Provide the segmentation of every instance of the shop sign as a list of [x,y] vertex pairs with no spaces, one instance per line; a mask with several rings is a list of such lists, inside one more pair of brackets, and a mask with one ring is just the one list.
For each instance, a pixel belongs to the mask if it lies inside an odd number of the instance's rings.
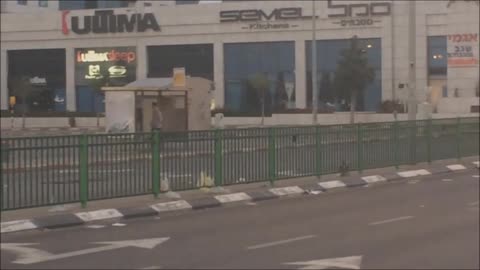
[[[302,8],[296,7],[291,8],[275,8],[273,11],[267,12],[261,9],[232,10],[224,11],[220,12],[220,23],[231,22],[248,22],[249,24],[241,28],[243,29],[256,30],[279,29],[284,29],[298,27],[298,25],[289,23],[286,21],[297,20],[311,20],[312,16],[304,16]],[[282,21],[279,24],[278,21]]]
[[[71,31],[77,34],[102,33],[146,32],[147,30],[160,31],[160,27],[153,13],[114,14],[113,10],[96,10],[93,16],[83,16],[83,26],[80,26],[80,16],[70,16],[70,23]],[[70,30],[67,22],[69,11],[62,11],[62,32],[66,35],[68,35]]]
[[382,21],[374,18],[380,16],[387,16],[391,15],[391,3],[386,2],[370,3],[341,4],[332,4],[332,0],[328,0],[328,10],[341,10],[341,13],[328,14],[328,18],[345,18],[338,21],[332,23],[338,24],[344,27],[349,26],[369,26]]
[[134,47],[116,47],[112,48],[96,48],[76,49],[75,54],[76,72],[76,85],[89,85],[101,81],[104,85],[118,86],[122,86],[135,80],[136,76],[136,51]]
[[479,61],[478,48],[479,44],[478,33],[468,33],[464,34],[456,34],[448,35],[447,43],[448,67],[458,67],[479,66]]
[[185,87],[186,85],[186,72],[185,68],[174,68],[173,71],[173,86],[176,87]]

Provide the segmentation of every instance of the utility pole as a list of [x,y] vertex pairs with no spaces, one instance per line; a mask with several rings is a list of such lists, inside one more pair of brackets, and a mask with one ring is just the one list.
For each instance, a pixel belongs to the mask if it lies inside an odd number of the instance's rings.
[[317,124],[318,103],[318,99],[317,76],[317,60],[316,37],[316,13],[315,0],[312,0],[312,40],[311,47],[312,53],[311,51],[312,61],[312,97],[312,118],[313,126]]
[[416,1],[409,1],[409,62],[409,81],[408,85],[409,89],[408,98],[408,120],[415,120],[416,118],[417,109],[416,92],[415,94],[416,86]]

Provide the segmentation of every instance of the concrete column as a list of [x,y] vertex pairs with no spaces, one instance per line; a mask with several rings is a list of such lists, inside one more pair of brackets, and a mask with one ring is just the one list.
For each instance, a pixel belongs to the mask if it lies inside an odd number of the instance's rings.
[[214,96],[216,108],[223,108],[225,103],[224,68],[224,63],[223,42],[216,42],[213,49],[214,65],[214,77],[215,87]]
[[67,48],[66,49],[66,80],[66,110],[70,112],[75,112],[76,110],[76,99],[75,76],[75,53],[74,48],[69,47]]
[[1,102],[0,104],[1,110],[8,110],[8,83],[7,85],[8,77],[8,72],[7,55],[7,51],[5,50],[1,50],[0,61],[1,59],[1,69],[0,67],[1,75],[0,80],[1,84],[0,89],[0,98]]
[[148,60],[146,46],[143,44],[137,44],[136,50],[137,54],[137,67],[136,76],[137,80],[145,79],[147,78],[148,66]]
[[306,57],[305,44],[305,40],[296,40],[295,43],[295,79],[296,85],[295,89],[296,103],[296,108],[306,108],[306,96],[307,98],[306,89]]

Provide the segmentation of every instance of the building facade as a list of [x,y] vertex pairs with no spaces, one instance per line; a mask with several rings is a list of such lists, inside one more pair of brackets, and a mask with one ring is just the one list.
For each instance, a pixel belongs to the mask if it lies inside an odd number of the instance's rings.
[[[192,1],[201,4],[179,5],[178,1],[127,1],[107,7],[99,0],[95,7],[69,8],[57,1],[48,1],[49,6],[40,12],[15,12],[15,8],[2,6],[1,29],[1,110],[8,110],[10,97],[15,96],[14,111],[41,112],[61,113],[68,112],[93,113],[104,111],[103,97],[97,88],[107,85],[124,85],[135,80],[152,77],[170,77],[174,67],[185,67],[187,75],[203,77],[214,82],[214,106],[233,116],[259,115],[263,99],[267,114],[307,111],[312,107],[311,60],[312,20],[312,1]],[[318,79],[320,110],[335,107],[336,111],[348,110],[348,102],[337,97],[332,85],[342,50],[348,47],[353,36],[357,36],[375,75],[374,80],[360,97],[358,111],[378,112],[382,102],[390,100],[394,97],[405,104],[408,96],[408,36],[408,1],[334,1],[317,1],[316,12]],[[478,106],[479,61],[479,1],[416,1],[416,36],[415,95],[419,103],[426,101],[432,103],[438,112],[470,112],[472,106]],[[251,80],[257,74],[262,74],[269,80],[269,89],[261,96],[252,85]]]

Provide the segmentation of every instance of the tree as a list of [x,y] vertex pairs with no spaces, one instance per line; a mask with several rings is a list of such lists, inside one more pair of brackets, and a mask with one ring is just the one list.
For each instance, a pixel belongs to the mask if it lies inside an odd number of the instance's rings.
[[362,94],[366,88],[367,85],[373,81],[374,77],[374,70],[369,64],[364,49],[360,47],[359,42],[355,35],[351,40],[350,47],[342,51],[340,60],[339,60],[335,74],[334,85],[335,92],[338,98],[348,100],[350,101],[350,123],[355,123],[354,114],[356,109],[358,96]]
[[261,125],[264,125],[265,109],[266,92],[269,90],[269,86],[270,84],[268,79],[265,74],[260,73],[256,73],[253,77],[249,79],[249,83],[253,88],[256,92],[261,102]]

